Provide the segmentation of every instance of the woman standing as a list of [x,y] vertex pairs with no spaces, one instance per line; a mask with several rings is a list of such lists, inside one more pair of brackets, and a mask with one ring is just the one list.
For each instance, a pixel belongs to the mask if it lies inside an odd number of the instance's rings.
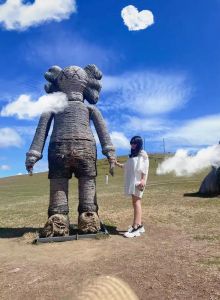
[[124,236],[128,238],[133,237],[140,236],[140,234],[146,232],[142,223],[142,217],[141,198],[142,198],[147,179],[149,166],[149,161],[147,153],[143,149],[143,139],[139,136],[133,136],[130,142],[131,148],[131,152],[127,161],[125,164],[121,164],[116,161],[115,164],[120,167],[124,168],[124,182],[125,194],[132,197],[132,201],[134,212],[133,224],[124,235]]

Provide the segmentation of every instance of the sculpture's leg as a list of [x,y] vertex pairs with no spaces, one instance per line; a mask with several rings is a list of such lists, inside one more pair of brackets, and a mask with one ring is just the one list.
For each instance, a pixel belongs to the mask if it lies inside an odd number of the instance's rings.
[[98,208],[96,196],[96,181],[94,177],[90,177],[86,176],[87,177],[82,177],[78,178],[78,183],[79,199],[79,203],[78,210],[79,214],[83,213],[84,212],[98,212]]
[[55,214],[59,214],[68,215],[69,211],[68,202],[68,179],[66,178],[60,178],[58,179],[50,179],[50,201],[48,211],[48,215],[49,217]]
[[95,177],[91,177],[86,176],[82,177],[78,177],[79,203],[78,210],[79,214],[78,225],[79,230],[83,231],[84,232],[96,232],[100,230],[100,221],[97,212],[98,212],[98,208],[96,196],[96,182]]
[[68,235],[69,233],[69,219],[68,215],[69,211],[68,204],[68,179],[64,178],[60,178],[58,179],[50,179],[50,201],[48,211],[48,216],[49,218],[43,229],[40,233],[41,238],[42,237],[55,236],[59,236]]

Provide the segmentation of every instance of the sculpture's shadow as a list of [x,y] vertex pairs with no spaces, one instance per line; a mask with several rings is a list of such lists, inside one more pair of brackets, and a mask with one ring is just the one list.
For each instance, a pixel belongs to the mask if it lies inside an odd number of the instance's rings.
[[[111,235],[120,235],[120,231],[118,231],[116,226],[102,224],[102,227],[100,232],[104,233],[105,232]],[[81,232],[78,232],[77,225],[75,224],[71,224],[70,227],[70,235],[74,235],[76,234]]]
[[[21,237],[25,234],[30,233],[34,233],[38,234],[39,232],[42,228],[38,227],[26,227],[14,228],[7,227],[3,228],[0,228],[0,238],[17,238]],[[120,235],[122,234],[121,231],[118,231],[116,226],[105,225],[105,227],[107,231],[110,235]],[[78,233],[76,225],[73,225],[71,229],[70,227],[70,234],[72,235]]]
[[29,233],[35,233],[39,232],[40,228],[27,227],[15,228],[10,228],[4,227],[6,228],[0,228],[0,238],[15,238],[22,237],[24,234]]
[[120,231],[118,231],[116,226],[105,225],[105,226],[107,230],[110,235],[120,235]]
[[213,198],[220,197],[220,195],[218,194],[204,194],[197,192],[193,192],[195,193],[184,193],[183,196],[186,197],[192,197],[207,198]]

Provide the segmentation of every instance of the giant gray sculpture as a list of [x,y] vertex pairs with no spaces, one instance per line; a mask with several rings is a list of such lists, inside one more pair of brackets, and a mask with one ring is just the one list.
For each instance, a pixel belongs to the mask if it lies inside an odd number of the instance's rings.
[[[78,180],[78,189],[79,197],[78,214],[79,212],[78,225],[79,229],[85,232],[94,232],[99,230],[100,222],[97,217],[98,207],[96,196],[96,178],[97,174],[96,165],[96,143],[90,127],[90,120],[92,120],[98,135],[102,148],[102,152],[109,160],[110,165],[113,169],[112,161],[114,161],[115,150],[103,118],[100,112],[95,106],[98,100],[101,87],[100,81],[102,77],[100,70],[94,65],[88,65],[84,69],[76,66],[70,66],[63,69],[57,66],[53,66],[45,74],[45,79],[50,82],[45,85],[45,89],[47,93],[51,93],[59,91],[66,94],[68,99],[68,105],[62,112],[54,113],[43,113],[40,118],[33,141],[26,155],[26,168],[28,172],[32,172],[33,167],[36,162],[42,158],[42,154],[45,143],[52,122],[53,120],[53,128],[48,149],[49,172],[48,177],[50,180],[50,199],[48,211],[48,221],[45,226],[42,236],[56,235],[63,235],[68,234],[69,220],[68,215],[69,211],[68,200],[68,183],[73,173]],[[90,104],[86,104],[83,100],[87,100]]]

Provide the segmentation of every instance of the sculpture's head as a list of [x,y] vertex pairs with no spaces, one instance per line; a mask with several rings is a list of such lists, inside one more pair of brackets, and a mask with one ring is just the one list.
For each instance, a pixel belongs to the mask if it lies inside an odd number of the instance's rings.
[[93,104],[97,103],[99,97],[99,93],[101,89],[101,85],[99,81],[101,80],[102,74],[99,70],[95,65],[88,65],[83,69],[79,67],[75,66],[70,66],[63,69],[57,66],[52,66],[45,74],[45,79],[50,82],[45,85],[45,90],[47,93],[51,93],[59,91],[65,93],[70,101],[73,100],[83,101],[85,98],[89,103]]

